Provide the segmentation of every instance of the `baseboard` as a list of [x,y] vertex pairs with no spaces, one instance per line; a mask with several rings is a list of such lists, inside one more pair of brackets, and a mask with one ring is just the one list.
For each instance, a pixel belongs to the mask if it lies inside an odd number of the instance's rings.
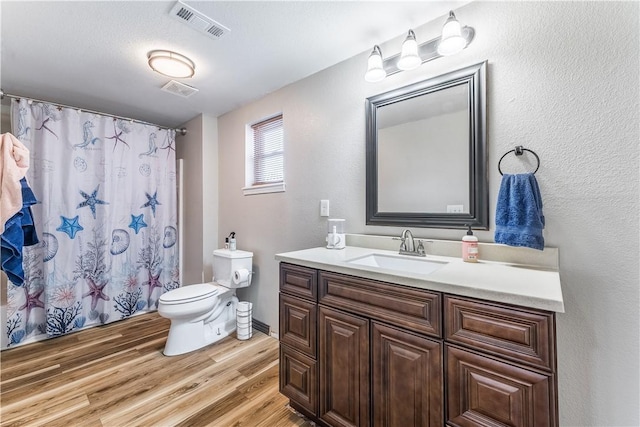
[[254,318],[252,318],[252,327],[258,331],[259,331],[267,335],[270,335],[270,326]]

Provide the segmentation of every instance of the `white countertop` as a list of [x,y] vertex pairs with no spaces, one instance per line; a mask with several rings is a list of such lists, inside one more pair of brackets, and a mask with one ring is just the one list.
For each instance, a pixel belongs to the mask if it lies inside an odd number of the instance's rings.
[[380,254],[398,256],[397,251],[348,246],[343,250],[334,250],[321,247],[291,252],[276,254],[276,260],[318,269],[356,276],[418,288],[477,298],[481,299],[558,312],[565,312],[558,270],[492,261],[480,261],[476,263],[467,263],[458,258],[431,255],[427,255],[426,260],[447,262],[443,266],[428,274],[420,274],[352,264],[347,261],[371,254]]

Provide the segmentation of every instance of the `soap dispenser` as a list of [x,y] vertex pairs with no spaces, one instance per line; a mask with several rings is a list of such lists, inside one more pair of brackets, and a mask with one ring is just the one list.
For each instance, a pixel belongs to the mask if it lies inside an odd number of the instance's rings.
[[467,233],[462,239],[462,257],[463,261],[468,262],[478,262],[478,240],[476,236],[474,236],[470,225],[467,225],[468,229]]

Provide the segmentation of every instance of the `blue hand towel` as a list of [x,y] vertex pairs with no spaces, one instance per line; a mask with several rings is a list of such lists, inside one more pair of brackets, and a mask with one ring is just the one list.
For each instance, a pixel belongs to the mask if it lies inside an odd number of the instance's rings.
[[23,206],[21,210],[14,215],[6,222],[4,231],[0,237],[0,248],[1,262],[0,266],[12,283],[17,286],[22,286],[24,279],[24,273],[22,263],[23,258],[22,251],[24,246],[30,246],[38,243],[38,240],[34,225],[33,218],[31,213],[30,206],[37,203],[35,196],[27,183],[26,179],[21,179],[22,189]]
[[37,236],[32,214],[30,206],[38,203],[34,193],[28,184],[26,178],[22,178],[21,181],[22,188],[23,208],[22,207],[23,215],[21,225],[23,231],[24,241],[23,246],[31,246],[40,242]]
[[543,229],[545,224],[545,220],[542,209],[543,205],[538,184],[533,173],[526,174],[503,175],[496,208],[496,221],[495,242],[512,246],[528,247],[540,250],[544,249]]

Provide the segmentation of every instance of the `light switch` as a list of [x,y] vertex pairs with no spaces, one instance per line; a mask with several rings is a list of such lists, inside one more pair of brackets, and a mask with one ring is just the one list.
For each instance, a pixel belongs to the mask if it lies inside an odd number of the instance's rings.
[[323,217],[328,217],[329,215],[329,200],[321,200],[320,209],[320,216]]

